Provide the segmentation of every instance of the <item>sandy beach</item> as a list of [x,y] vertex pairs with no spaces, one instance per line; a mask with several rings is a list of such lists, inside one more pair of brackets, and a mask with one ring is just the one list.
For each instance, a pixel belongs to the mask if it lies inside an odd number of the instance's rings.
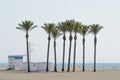
[[98,72],[92,72],[92,70],[87,70],[84,72],[78,70],[75,72],[70,71],[72,72],[60,72],[62,71],[56,72],[51,71],[49,72],[33,72],[27,73],[27,71],[21,71],[15,70],[7,71],[2,69],[1,71],[0,69],[0,80],[120,80],[120,70],[114,69],[115,70],[111,69],[111,70],[106,69],[102,70],[102,69],[96,71]]

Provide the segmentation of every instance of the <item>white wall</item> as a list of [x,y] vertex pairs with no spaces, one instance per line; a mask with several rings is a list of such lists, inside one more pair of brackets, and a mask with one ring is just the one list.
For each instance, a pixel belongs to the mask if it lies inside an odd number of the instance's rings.
[[[38,63],[30,63],[30,71],[46,71],[46,62],[40,62]],[[23,70],[28,70],[28,66],[27,63],[23,63]],[[49,70],[51,70],[51,66],[49,62]]]

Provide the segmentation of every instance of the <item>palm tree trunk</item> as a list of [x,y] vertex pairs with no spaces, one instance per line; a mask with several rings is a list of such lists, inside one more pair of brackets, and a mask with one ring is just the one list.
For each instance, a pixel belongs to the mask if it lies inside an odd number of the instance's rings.
[[65,43],[66,37],[64,33],[63,40],[64,40],[63,45],[63,56],[62,67],[62,71],[64,71],[64,64],[65,52]]
[[26,41],[27,53],[27,58],[28,68],[28,72],[30,72],[30,68],[29,55],[29,51],[28,40],[29,36],[27,31],[26,36]]
[[96,49],[97,39],[95,35],[94,40],[94,68],[93,72],[96,72]]
[[83,35],[83,70],[82,70],[84,73],[85,69],[85,37]]
[[75,70],[75,65],[76,53],[76,41],[77,37],[75,33],[74,40],[74,52],[73,65],[73,73]]
[[56,40],[54,40],[54,58],[55,60],[54,71],[57,72],[57,66],[56,55]]
[[69,51],[68,64],[68,68],[67,70],[69,73],[70,69],[70,60],[71,54],[71,50],[72,38],[72,33],[70,33],[69,40],[70,40]]
[[50,41],[51,39],[49,34],[48,39],[48,43],[47,56],[47,61],[46,68],[46,72],[50,71],[49,70],[48,68],[49,58],[49,51],[50,45]]

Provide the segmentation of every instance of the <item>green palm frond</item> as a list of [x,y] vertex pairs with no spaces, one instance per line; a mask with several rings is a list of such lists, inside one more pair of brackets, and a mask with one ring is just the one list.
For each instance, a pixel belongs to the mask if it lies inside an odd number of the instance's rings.
[[67,31],[70,32],[74,31],[73,30],[74,25],[75,27],[75,20],[71,19],[72,20],[66,20],[67,27]]
[[16,27],[16,29],[18,29],[24,31],[24,29],[20,27]]
[[15,28],[21,30],[27,32],[28,32],[37,27],[37,25],[34,26],[34,23],[29,20],[30,21],[26,20],[25,21],[21,21],[23,22],[18,24],[20,26]]
[[53,28],[51,33],[53,38],[56,40],[61,34],[59,29],[55,27]]
[[66,22],[62,22],[58,23],[57,27],[61,32],[66,33],[67,29],[67,25]]
[[81,30],[81,28],[80,28],[82,24],[79,22],[75,22],[75,24],[73,28],[73,32],[76,33],[80,32]]
[[32,30],[37,27],[39,26],[36,25],[32,27],[31,30]]
[[47,32],[50,36],[50,34],[52,31],[52,30],[55,26],[55,24],[53,23],[46,23],[41,27]]
[[97,33],[104,27],[99,25],[100,24],[93,24],[91,25],[90,26],[90,31],[89,32],[95,35],[97,35]]
[[81,35],[85,36],[89,31],[89,26],[85,25],[82,25],[80,28],[81,31],[80,32]]

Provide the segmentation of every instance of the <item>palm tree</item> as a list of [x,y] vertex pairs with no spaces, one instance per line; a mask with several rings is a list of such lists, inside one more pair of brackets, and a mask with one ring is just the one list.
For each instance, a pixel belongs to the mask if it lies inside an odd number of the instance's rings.
[[34,23],[29,20],[30,21],[26,20],[25,21],[21,21],[23,22],[18,24],[20,26],[15,28],[23,31],[26,33],[25,38],[26,36],[26,40],[27,54],[27,58],[28,68],[28,72],[30,72],[30,68],[29,57],[29,50],[28,43],[29,33],[28,35],[29,31],[30,31],[37,27],[38,26],[34,25]]
[[89,28],[87,25],[83,25],[80,27],[81,29],[80,33],[83,37],[82,41],[83,45],[83,68],[82,70],[84,73],[85,69],[85,37],[88,32]]
[[62,71],[64,71],[64,64],[65,52],[65,46],[66,34],[65,36],[67,29],[67,27],[65,22],[60,22],[62,23],[58,23],[58,28],[63,34],[63,53],[62,66]]
[[79,22],[75,22],[75,24],[73,28],[74,36],[74,51],[73,64],[73,73],[75,70],[75,65],[76,53],[76,43],[77,37],[77,33],[81,31],[80,29],[81,25],[81,23]]
[[47,55],[47,59],[46,68],[46,72],[48,72],[49,68],[48,70],[49,57],[49,50],[50,46],[51,34],[52,30],[54,26],[54,24],[52,23],[46,23],[41,27],[47,32],[48,36],[48,42]]
[[55,63],[54,67],[54,71],[57,72],[57,67],[56,54],[56,39],[61,35],[59,29],[55,27],[55,24],[54,27],[52,30],[52,36],[54,40],[54,62],[55,60],[54,65]]
[[70,35],[69,38],[70,43],[69,44],[69,51],[68,64],[68,68],[67,70],[69,73],[70,69],[70,63],[71,51],[72,39],[73,38],[72,35],[73,28],[75,24],[75,21],[73,20],[66,20],[67,27],[67,31],[68,31]]
[[91,32],[94,36],[94,67],[93,72],[96,72],[96,47],[97,41],[97,37],[96,37],[98,33],[103,27],[98,24],[92,24],[94,25],[90,25],[90,34]]

